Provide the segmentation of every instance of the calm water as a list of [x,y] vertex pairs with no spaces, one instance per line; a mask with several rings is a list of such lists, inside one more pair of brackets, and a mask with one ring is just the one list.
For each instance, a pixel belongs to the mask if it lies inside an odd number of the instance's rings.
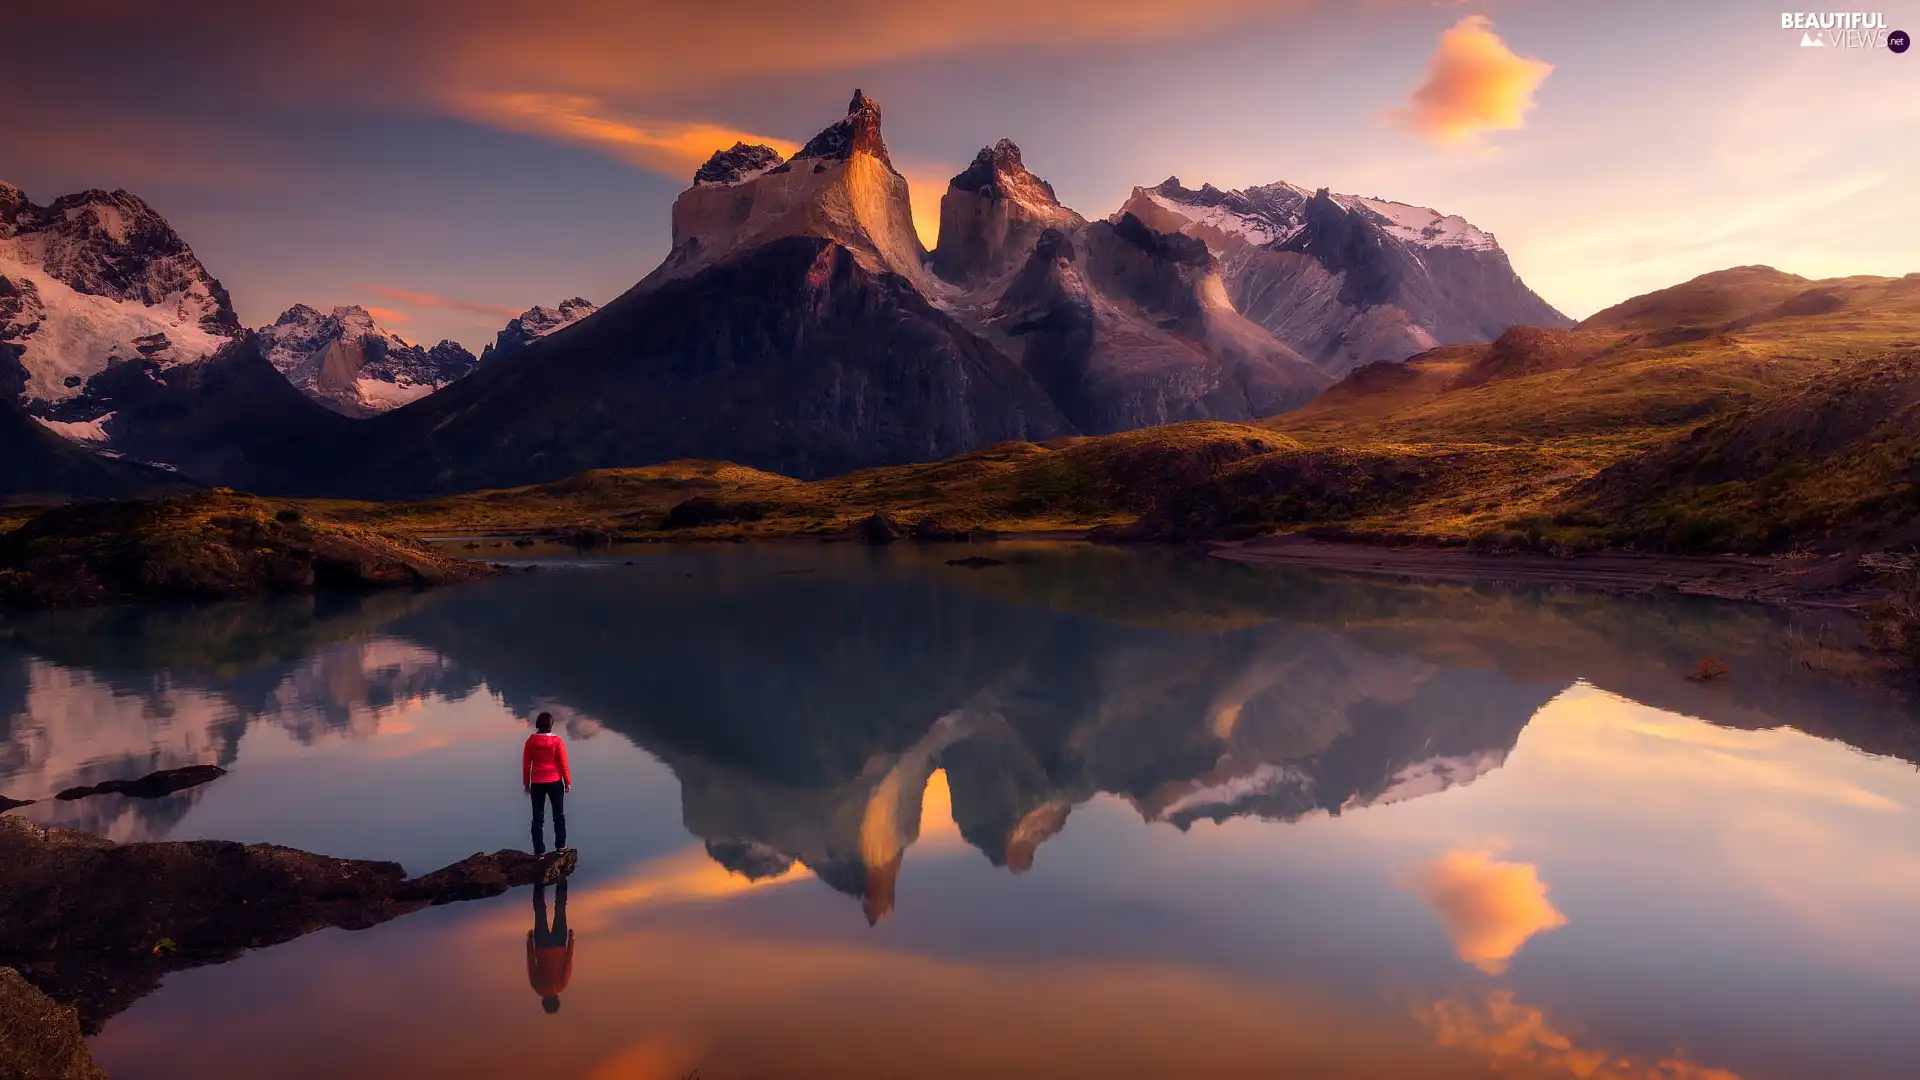
[[[977,570],[944,566],[953,552],[781,547],[577,559],[485,586],[412,596],[37,617],[0,624],[0,793],[20,797],[191,762],[221,762],[232,775],[166,801],[96,799],[15,812],[120,838],[268,841],[428,870],[475,851],[527,844],[517,753],[533,712],[554,711],[573,751],[572,840],[584,853],[567,898],[576,962],[558,1014],[544,1014],[526,971],[532,891],[431,910],[361,932],[325,931],[221,965],[182,972],[106,1024],[93,1049],[115,1080],[170,1077],[811,1077],[1582,1077],[1590,1080],[1913,1076],[1920,1054],[1920,716],[1894,696],[1848,676],[1830,631],[1747,606],[1374,582],[1089,549],[997,549],[1013,565]],[[1704,685],[1683,676],[1710,652],[1733,672]]]

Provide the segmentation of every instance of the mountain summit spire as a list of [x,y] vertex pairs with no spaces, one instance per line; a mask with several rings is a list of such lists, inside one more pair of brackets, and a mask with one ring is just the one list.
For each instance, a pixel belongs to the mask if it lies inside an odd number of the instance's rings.
[[847,160],[857,151],[871,155],[892,168],[881,132],[882,111],[878,103],[864,94],[863,90],[855,89],[846,117],[820,132],[803,147],[795,158]]

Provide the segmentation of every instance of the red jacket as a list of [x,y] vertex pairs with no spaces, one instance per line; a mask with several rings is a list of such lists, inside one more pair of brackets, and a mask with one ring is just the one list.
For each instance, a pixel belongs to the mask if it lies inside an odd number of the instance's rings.
[[536,783],[547,783],[560,781],[570,786],[571,775],[564,743],[559,736],[549,733],[535,733],[528,738],[523,748],[523,787]]
[[574,941],[573,932],[569,931],[564,948],[536,945],[534,934],[530,930],[527,939],[527,964],[529,981],[535,993],[543,997],[559,995],[565,990],[570,980],[573,963]]

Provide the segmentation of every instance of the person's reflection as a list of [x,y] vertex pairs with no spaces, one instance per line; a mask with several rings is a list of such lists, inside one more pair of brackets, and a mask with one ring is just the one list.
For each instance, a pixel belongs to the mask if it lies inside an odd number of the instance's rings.
[[540,996],[544,1010],[550,1014],[557,1013],[561,1004],[560,994],[566,989],[571,976],[574,950],[573,935],[567,924],[567,881],[563,878],[557,883],[555,917],[549,925],[546,901],[546,885],[536,883],[533,894],[534,926],[527,937],[527,965],[529,981],[535,993]]

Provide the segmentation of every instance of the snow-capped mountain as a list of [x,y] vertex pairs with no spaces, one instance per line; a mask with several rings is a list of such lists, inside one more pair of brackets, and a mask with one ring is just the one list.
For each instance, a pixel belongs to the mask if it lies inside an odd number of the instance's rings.
[[393,409],[424,396],[471,372],[478,362],[471,352],[447,339],[427,350],[379,326],[368,312],[360,306],[337,307],[325,314],[299,303],[282,314],[273,325],[259,330],[261,349],[269,362],[308,397],[332,410],[348,416],[368,416]]
[[1153,188],[1137,188],[1112,220],[1131,214],[1156,230],[1181,233],[1202,240],[1219,261],[1227,291],[1235,308],[1336,376],[1375,360],[1401,360],[1436,345],[1491,340],[1514,324],[1565,327],[1572,323],[1523,284],[1493,236],[1457,216],[1399,202],[1305,189],[1285,182],[1228,192],[1205,184],[1198,191],[1184,187],[1176,176]]
[[1058,203],[1051,185],[1026,169],[1018,146],[1005,139],[982,150],[943,195],[940,242],[931,266],[961,294],[943,298],[1042,383],[1056,407],[1084,434],[1100,434],[1190,419],[1251,420],[1302,405],[1332,381],[1320,369],[1232,308],[1214,254],[1196,238],[1156,231],[1133,215],[1091,223]]
[[513,319],[497,334],[494,342],[483,347],[479,360],[482,365],[489,364],[514,353],[536,339],[546,336],[575,323],[598,310],[596,305],[580,297],[574,297],[563,301],[556,307],[535,306]]
[[226,291],[158,212],[130,192],[90,190],[64,196],[45,206],[34,204],[15,186],[0,181],[0,345],[0,365],[17,373],[0,384],[22,383],[15,397],[38,417],[87,425],[108,411],[91,393],[94,379],[127,363],[149,372],[202,359],[228,343],[241,329]]

